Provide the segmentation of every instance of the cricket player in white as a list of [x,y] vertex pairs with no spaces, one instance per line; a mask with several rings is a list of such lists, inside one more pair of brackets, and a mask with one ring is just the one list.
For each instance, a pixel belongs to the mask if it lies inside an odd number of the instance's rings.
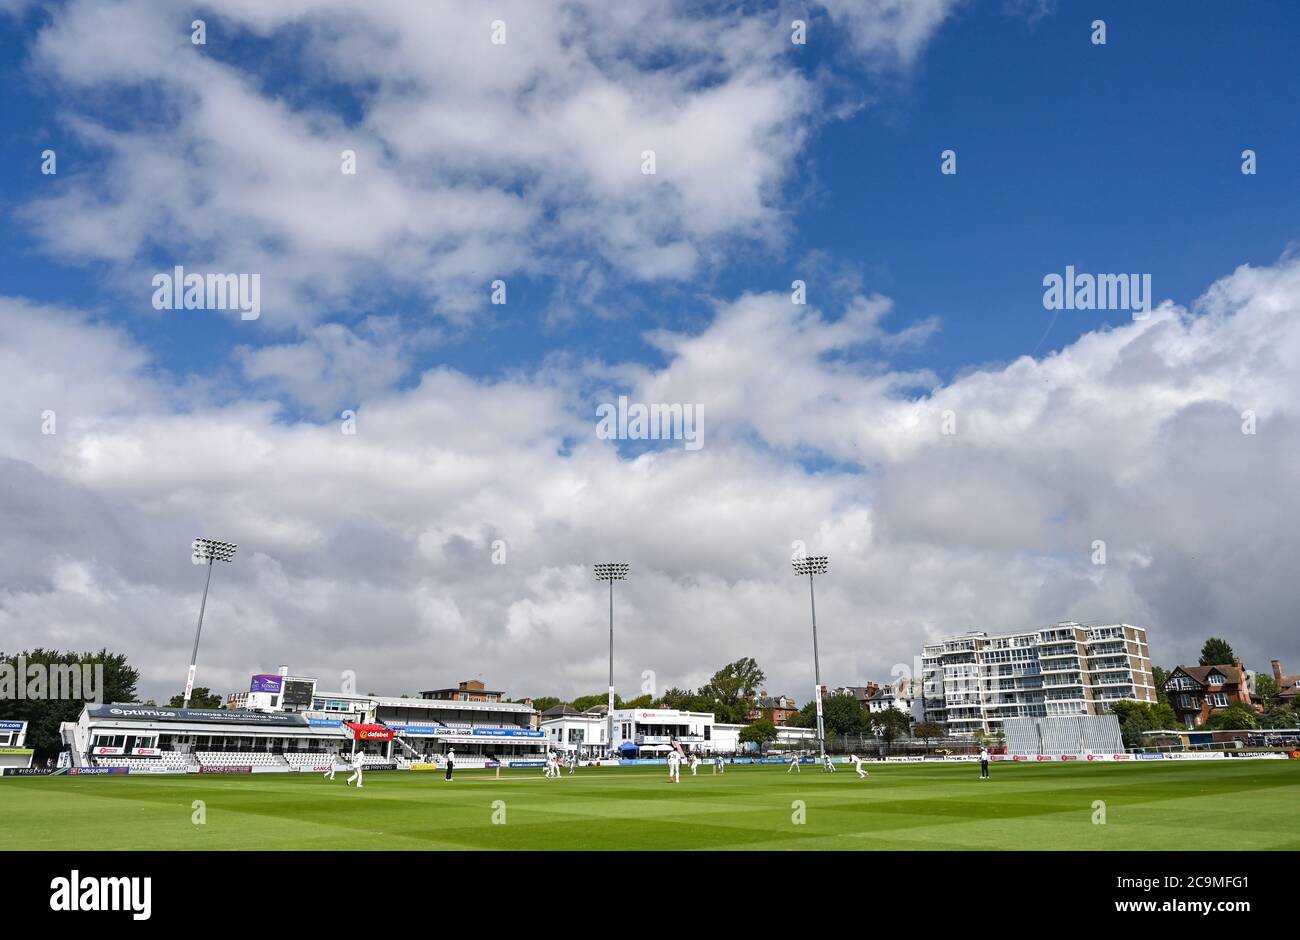
[[335,774],[342,756],[336,753],[331,759],[329,769],[323,774],[324,778],[331,781],[335,779]]
[[355,779],[358,788],[363,788],[363,774],[364,752],[358,752],[353,757],[352,761],[354,768],[353,774],[345,781],[347,785],[351,785]]
[[568,760],[569,768],[568,766],[569,775],[574,775],[578,764],[578,756],[577,752],[572,752],[569,756]]
[[675,751],[668,752],[668,770],[670,783],[680,783],[679,773],[680,767],[680,755]]
[[823,761],[824,769],[830,772],[836,772],[831,758],[828,754],[823,756]]
[[690,771],[692,776],[696,775],[699,761],[698,757],[693,751],[689,757]]
[[720,754],[715,757],[714,766],[714,774],[725,773],[725,768],[722,756]]
[[792,755],[790,764],[787,770],[787,774],[793,770],[801,774],[801,770],[799,766],[799,759],[797,755]]
[[865,778],[869,772],[865,770],[862,765],[862,760],[855,754],[850,754],[850,760],[854,765],[857,773],[860,778]]
[[558,776],[556,760],[556,753],[551,749],[547,754],[545,766],[545,777],[552,778]]

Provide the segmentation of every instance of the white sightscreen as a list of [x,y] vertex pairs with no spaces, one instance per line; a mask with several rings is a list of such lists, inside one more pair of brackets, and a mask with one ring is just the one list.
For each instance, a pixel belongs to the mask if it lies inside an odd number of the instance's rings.
[[1097,753],[1124,753],[1118,718],[1111,714],[1104,715],[1005,719],[1003,727],[1009,754],[1026,756]]

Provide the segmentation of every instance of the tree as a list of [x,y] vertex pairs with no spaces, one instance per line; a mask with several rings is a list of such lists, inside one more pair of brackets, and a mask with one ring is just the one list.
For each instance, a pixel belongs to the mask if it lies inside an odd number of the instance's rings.
[[765,679],[765,675],[754,659],[746,657],[729,664],[716,672],[707,684],[696,691],[674,687],[668,689],[655,701],[647,694],[627,703],[624,707],[658,707],[689,711],[713,713],[717,722],[739,724],[747,721],[755,691]]
[[1118,701],[1111,704],[1111,711],[1119,721],[1122,740],[1126,748],[1135,748],[1144,746],[1147,741],[1142,737],[1144,732],[1158,730],[1171,730],[1177,726],[1177,718],[1169,704],[1126,701]]
[[944,726],[936,722],[925,721],[916,724],[913,729],[913,735],[923,739],[928,750],[931,739],[940,739],[946,736],[946,732]]
[[1167,704],[1167,697],[1165,691],[1165,685],[1168,679],[1169,672],[1162,667],[1153,665],[1152,669],[1153,681],[1156,690],[1157,700],[1160,703]]
[[699,689],[699,697],[708,700],[715,715],[717,721],[730,723],[742,722],[747,718],[750,702],[766,678],[765,674],[752,657],[745,657],[725,666],[716,672],[708,683]]
[[[212,693],[208,687],[195,687],[192,691],[190,707],[201,709],[215,709],[221,707],[222,699],[220,693]],[[182,708],[184,700],[183,692],[172,697],[166,707],[173,708]]]
[[1264,728],[1277,729],[1300,727],[1300,712],[1284,706],[1278,705],[1268,710],[1260,719],[1260,726]]
[[1155,730],[1172,730],[1178,727],[1178,718],[1172,707],[1167,703],[1157,703],[1149,706]]
[[[599,705],[606,705],[608,701],[608,693],[596,693],[575,698],[570,704],[576,710],[580,712],[585,712]],[[623,707],[623,700],[615,693],[615,708],[619,708]]]
[[765,673],[752,657],[743,657],[716,672],[708,685],[701,689],[701,694],[709,695],[715,692],[740,698],[752,698],[760,688],[766,678]]
[[675,687],[671,687],[664,692],[657,702],[658,707],[685,710],[693,696],[693,691]]
[[1201,651],[1199,663],[1202,666],[1233,664],[1236,660],[1235,654],[1227,641],[1216,637],[1211,637],[1205,643]]
[[[82,694],[91,694],[96,702],[135,702],[139,672],[128,665],[125,654],[110,653],[105,647],[97,652],[76,652],[38,648],[11,655],[0,652],[0,689],[5,685],[5,676],[15,677],[21,664],[31,676],[31,667],[38,666],[51,675],[54,667],[90,667],[92,678],[102,669],[102,682],[94,680],[101,687],[91,690],[83,686]],[[20,698],[15,694],[0,693],[0,720],[25,720],[29,722],[26,745],[35,750],[39,759],[56,755],[63,749],[58,727],[63,721],[76,721],[87,702],[85,698],[58,697]]]
[[[869,723],[856,697],[850,694],[830,694],[823,699],[823,721],[824,729],[827,734],[839,736],[850,735],[862,735],[867,729]],[[815,728],[815,702],[813,702],[813,724]]]
[[908,715],[894,708],[887,708],[879,712],[872,713],[869,720],[872,729],[877,737],[888,747],[894,740],[907,734],[910,727],[910,720]]
[[[1148,711],[1138,706],[1146,703],[1124,702],[1117,702],[1112,704],[1112,709],[1119,720],[1122,742],[1126,748],[1136,748],[1144,745],[1143,733],[1148,731],[1157,730]],[[1120,706],[1134,706],[1130,708],[1125,708]]]
[[1252,709],[1240,703],[1236,703],[1214,713],[1205,726],[1210,730],[1258,729],[1260,725],[1258,717]]
[[1253,698],[1267,710],[1275,706],[1278,702],[1279,688],[1277,683],[1271,676],[1260,673],[1256,675]]
[[533,706],[539,713],[544,712],[559,705],[563,704],[562,700],[554,696],[544,696],[533,699]]
[[753,743],[758,745],[760,751],[769,743],[777,739],[777,727],[768,719],[759,719],[741,730],[739,740],[743,743]]

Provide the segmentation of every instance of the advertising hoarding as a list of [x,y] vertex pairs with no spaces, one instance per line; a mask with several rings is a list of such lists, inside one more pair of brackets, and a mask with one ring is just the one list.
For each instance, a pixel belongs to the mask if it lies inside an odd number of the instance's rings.
[[249,691],[253,693],[264,693],[279,694],[282,690],[283,679],[280,675],[263,674],[252,676]]

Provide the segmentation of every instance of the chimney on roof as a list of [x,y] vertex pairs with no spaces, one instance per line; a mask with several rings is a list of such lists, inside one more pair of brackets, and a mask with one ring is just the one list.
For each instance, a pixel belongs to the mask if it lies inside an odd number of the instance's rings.
[[1280,686],[1283,680],[1283,674],[1281,665],[1279,660],[1275,659],[1271,661],[1272,672],[1276,683]]

